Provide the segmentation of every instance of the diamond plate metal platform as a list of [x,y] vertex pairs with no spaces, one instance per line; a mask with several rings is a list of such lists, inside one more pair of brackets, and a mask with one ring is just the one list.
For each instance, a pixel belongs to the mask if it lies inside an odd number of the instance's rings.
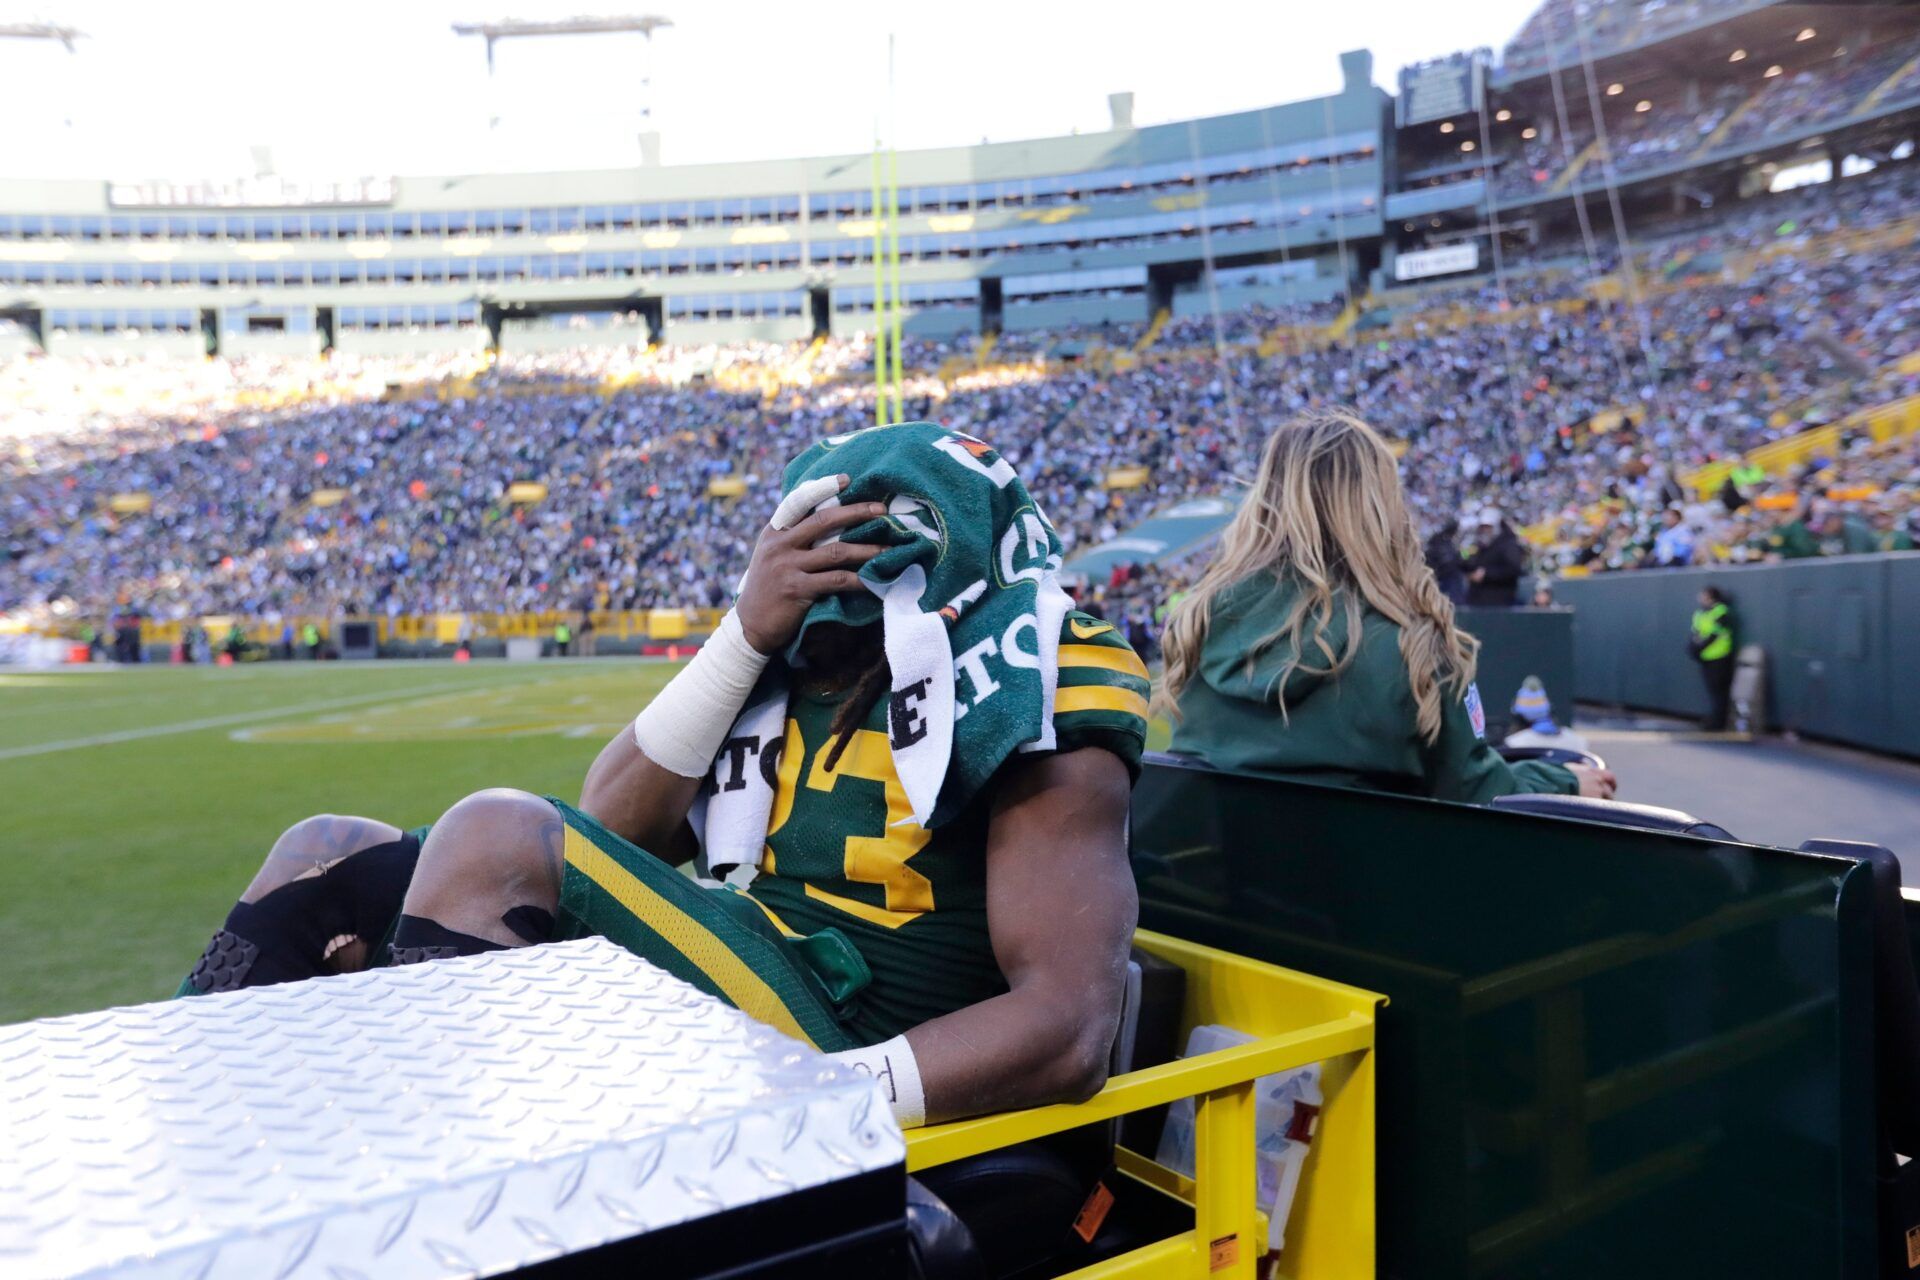
[[903,1139],[875,1086],[603,940],[590,940],[0,1027],[0,1275],[12,1280],[103,1275],[160,1279],[419,1280],[494,1274],[903,1162]]

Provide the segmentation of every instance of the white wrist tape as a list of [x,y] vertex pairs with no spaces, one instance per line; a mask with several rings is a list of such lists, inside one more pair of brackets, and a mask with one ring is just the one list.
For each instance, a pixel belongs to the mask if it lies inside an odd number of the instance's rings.
[[796,525],[811,515],[819,508],[838,505],[837,498],[840,489],[839,476],[823,476],[800,484],[782,499],[770,521],[770,527],[777,531],[783,531]]
[[634,720],[631,731],[637,747],[654,763],[683,778],[705,777],[769,659],[748,644],[736,614],[731,609],[692,660]]
[[901,1035],[881,1044],[826,1055],[840,1064],[877,1080],[901,1128],[919,1127],[926,1123],[924,1091],[915,1057],[905,1036]]

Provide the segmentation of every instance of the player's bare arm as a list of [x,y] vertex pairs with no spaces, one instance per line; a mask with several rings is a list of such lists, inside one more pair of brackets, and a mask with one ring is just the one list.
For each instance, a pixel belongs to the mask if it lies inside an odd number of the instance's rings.
[[1109,751],[1091,747],[1017,766],[1000,795],[992,816],[987,853],[988,918],[993,951],[1010,988],[1006,993],[917,1026],[905,1033],[919,1064],[929,1122],[1060,1101],[1082,1101],[1103,1086],[1121,1004],[1128,953],[1137,918],[1137,895],[1126,855],[1126,830],[1130,785],[1125,765]]

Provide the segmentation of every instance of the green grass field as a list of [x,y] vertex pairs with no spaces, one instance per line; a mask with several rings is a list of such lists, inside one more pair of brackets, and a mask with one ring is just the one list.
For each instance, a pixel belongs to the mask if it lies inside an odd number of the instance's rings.
[[326,811],[365,814],[406,826],[430,821],[456,799],[478,788],[503,784],[572,798],[601,743],[633,716],[673,672],[665,663],[601,660],[519,665],[426,663],[250,665],[232,669],[156,667],[0,674],[0,785],[6,821],[0,849],[0,1023],[170,996],[279,832],[303,815]]

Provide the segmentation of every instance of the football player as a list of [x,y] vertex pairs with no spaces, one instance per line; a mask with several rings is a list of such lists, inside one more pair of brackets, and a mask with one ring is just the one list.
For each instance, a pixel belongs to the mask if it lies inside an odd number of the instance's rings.
[[[838,500],[847,475],[791,497],[756,544],[741,596],[713,636],[632,725],[612,738],[589,770],[577,805],[512,790],[479,791],[414,833],[366,818],[309,818],[284,834],[182,991],[211,991],[592,935],[606,936],[752,1015],[880,1077],[903,1125],[1091,1096],[1104,1082],[1138,905],[1125,853],[1129,791],[1144,746],[1147,670],[1109,624],[1069,611],[1060,625],[1051,750],[1010,752],[957,813],[923,825],[913,818],[890,751],[889,668],[880,625],[810,624],[791,663],[785,655],[816,601],[868,592],[857,571],[883,547],[839,540],[845,530],[887,517],[887,503]],[[744,889],[696,882],[672,868],[696,857],[699,811],[751,779],[773,794],[756,871]],[[771,675],[790,680],[783,723],[762,741],[737,735],[735,721]],[[969,654],[958,681],[993,682],[992,655]]]

